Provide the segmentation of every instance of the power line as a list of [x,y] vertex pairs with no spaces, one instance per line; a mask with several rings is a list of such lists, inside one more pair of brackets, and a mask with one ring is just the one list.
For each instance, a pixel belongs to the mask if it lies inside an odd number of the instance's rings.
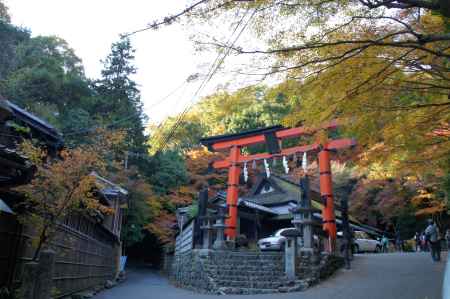
[[[196,92],[195,92],[191,101],[191,105],[188,105],[185,109],[180,115],[172,127],[169,133],[163,141],[162,145],[160,150],[163,150],[167,146],[169,141],[173,136],[176,130],[179,126],[187,113],[190,109],[193,101],[200,92],[202,90],[215,74],[226,57],[230,52],[231,48],[240,36],[253,16],[256,10],[249,19],[246,25],[242,29],[231,45],[227,50],[222,58],[220,59],[221,53],[219,53],[214,61],[211,65],[211,67],[204,81],[200,85]],[[226,43],[227,44],[229,43],[248,13],[249,11],[248,9],[232,32]]]
[[179,85],[176,89],[173,90],[168,94],[159,100],[155,103],[145,108],[145,110],[147,110],[151,108],[153,108],[161,104],[166,100],[171,97],[171,96],[177,92],[189,82],[187,81],[183,81],[183,83]]
[[190,12],[191,11],[196,7],[204,3],[208,2],[208,0],[201,0],[197,2],[186,8],[182,11],[175,15],[166,17],[162,20],[158,22],[154,22],[153,24],[149,24],[147,27],[136,30],[128,33],[122,34],[123,37],[128,37],[136,34],[142,32],[146,31],[150,29],[155,29],[164,24],[170,24],[183,15]]
[[[227,49],[222,58],[220,53],[218,54],[215,60],[212,64],[210,70],[202,83],[194,94],[190,105],[186,107],[184,111],[180,115],[177,120],[172,127],[169,133],[164,140],[158,151],[164,150],[167,145],[168,145],[169,141],[173,136],[175,132],[183,120],[185,116],[192,106],[193,102],[196,97],[217,72],[227,56],[230,54],[232,48],[237,41],[240,37],[253,18],[257,11],[258,10],[254,10],[252,14],[242,28],[231,44],[232,45],[227,46]],[[249,11],[248,9],[235,28],[226,43],[227,44],[230,42],[233,36],[243,22]]]

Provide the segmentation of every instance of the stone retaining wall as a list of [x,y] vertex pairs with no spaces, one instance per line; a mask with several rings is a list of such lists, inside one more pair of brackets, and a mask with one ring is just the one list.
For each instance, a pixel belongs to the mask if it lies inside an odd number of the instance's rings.
[[170,280],[177,286],[203,293],[226,294],[252,294],[286,292],[301,291],[327,277],[331,275],[344,264],[342,258],[326,254],[319,257],[307,252],[299,255],[297,266],[297,278],[293,280],[288,280],[284,272],[284,253],[280,252],[221,251],[213,250],[193,250],[192,252],[174,256],[172,265],[167,272]]
[[205,258],[201,251],[202,250],[194,250],[185,254],[174,255],[173,262],[171,269],[168,274],[170,279],[176,286],[185,288],[200,292],[206,292],[208,293],[212,290],[217,290],[218,286],[214,282],[212,278],[208,276],[204,265],[205,263]]

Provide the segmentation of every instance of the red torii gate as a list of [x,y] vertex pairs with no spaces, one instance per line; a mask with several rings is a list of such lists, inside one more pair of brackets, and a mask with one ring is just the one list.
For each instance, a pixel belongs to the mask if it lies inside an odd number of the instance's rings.
[[[322,211],[323,225],[323,229],[327,232],[329,239],[328,250],[333,250],[336,238],[336,228],[332,190],[332,184],[329,151],[347,148],[356,145],[353,139],[346,138],[334,140],[318,141],[310,145],[296,146],[284,149],[280,148],[281,141],[284,139],[297,137],[314,134],[320,130],[336,129],[338,125],[335,120],[318,128],[312,129],[303,127],[291,128],[285,128],[278,126],[248,131],[242,133],[217,136],[202,139],[201,143],[207,147],[211,151],[229,151],[228,157],[224,160],[212,162],[215,169],[229,168],[227,194],[228,218],[226,222],[227,228],[225,233],[231,239],[236,238],[238,187],[239,183],[240,169],[239,165],[253,161],[285,156],[317,150],[319,151],[318,155],[320,179],[320,191],[324,206]],[[242,155],[240,148],[264,143],[267,145],[269,153],[265,153],[250,155]]]

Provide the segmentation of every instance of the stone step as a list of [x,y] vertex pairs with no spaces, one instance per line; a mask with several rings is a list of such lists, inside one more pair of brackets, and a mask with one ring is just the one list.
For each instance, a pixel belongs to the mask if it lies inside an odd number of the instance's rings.
[[251,270],[255,269],[256,271],[261,270],[268,270],[272,269],[276,270],[283,269],[284,267],[284,263],[269,264],[263,263],[250,263],[246,262],[236,263],[230,263],[216,264],[209,262],[205,263],[204,262],[204,266],[211,269],[217,268],[218,269],[227,269],[225,270],[242,269]]
[[246,281],[230,280],[215,280],[217,286],[222,287],[231,287],[244,288],[265,289],[277,289],[277,288],[285,286],[285,283],[281,281],[264,282],[256,281],[250,282]]
[[264,252],[258,251],[253,252],[245,251],[224,251],[220,252],[213,252],[208,255],[215,257],[217,256],[222,257],[227,257],[231,256],[236,257],[255,257],[253,256],[260,257],[279,257],[284,255],[285,254],[281,252],[269,251],[262,251]]
[[213,256],[210,258],[214,259],[226,261],[233,260],[240,261],[244,260],[247,261],[278,261],[284,259],[284,256],[263,257],[261,256],[245,256],[241,257],[235,256],[237,257],[229,256],[216,256],[218,257]]
[[[260,277],[271,276],[276,276],[285,273],[284,269],[260,269],[259,271],[255,269],[215,269],[208,268],[204,269],[206,273],[208,273],[216,275],[243,275],[248,276],[255,277],[262,276]],[[303,274],[306,271],[302,271]]]
[[304,290],[308,287],[308,285],[302,284],[295,284],[297,285],[289,286],[285,286],[269,289],[254,288],[234,287],[220,287],[218,290],[220,294],[240,294],[244,295],[255,294],[272,294],[277,293],[296,292]]
[[216,257],[218,258],[211,258],[207,260],[209,260],[217,262],[243,262],[241,261],[250,262],[257,262],[262,263],[260,262],[268,263],[272,262],[273,263],[279,262],[284,260],[284,258],[283,257],[277,258],[222,258]]
[[244,288],[226,287],[223,287],[219,288],[221,294],[238,295],[262,294],[270,294],[279,293],[279,289],[266,289],[248,288]]
[[216,270],[207,270],[207,272],[215,275],[222,276],[236,276],[257,277],[270,277],[274,276],[279,277],[279,276],[284,274],[284,271],[280,270],[274,271],[245,271],[245,272],[234,270],[228,270],[218,269]]
[[214,259],[219,259],[226,260],[230,259],[245,260],[277,260],[282,259],[284,258],[284,254],[273,255],[257,254],[215,254],[213,253],[208,256]]
[[267,266],[277,267],[285,264],[281,261],[275,262],[270,262],[250,261],[227,261],[229,262],[222,261],[218,262],[212,261],[205,261],[204,264],[207,265],[223,265],[242,266],[256,266],[254,267]]
[[213,271],[226,270],[238,272],[245,271],[245,272],[249,271],[260,272],[271,272],[284,271],[284,267],[282,266],[276,266],[278,267],[270,266],[255,266],[235,265],[226,265],[218,266],[204,265],[205,269]]
[[221,281],[240,281],[248,283],[257,282],[275,282],[287,280],[284,273],[280,273],[279,275],[269,276],[254,276],[236,275],[210,275],[214,280]]

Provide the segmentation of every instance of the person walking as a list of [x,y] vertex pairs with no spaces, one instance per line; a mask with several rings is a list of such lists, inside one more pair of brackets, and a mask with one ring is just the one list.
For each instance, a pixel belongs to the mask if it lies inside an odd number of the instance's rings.
[[385,235],[383,235],[381,240],[382,246],[382,251],[383,253],[387,253],[388,251],[389,240],[388,239]]
[[418,232],[416,232],[414,237],[415,241],[415,251],[418,252],[420,251],[421,247],[421,242],[420,233]]
[[398,252],[402,252],[403,250],[403,241],[402,239],[399,231],[396,232],[396,237],[395,241],[396,249]]
[[426,236],[428,241],[430,245],[431,254],[433,261],[437,262],[440,261],[441,250],[440,245],[439,229],[432,219],[428,219],[428,225],[425,231]]
[[421,235],[421,241],[422,251],[426,251],[424,252],[428,251],[428,246],[426,236],[424,231]]
[[450,229],[447,229],[446,232],[445,237],[447,245],[447,250],[450,251]]

